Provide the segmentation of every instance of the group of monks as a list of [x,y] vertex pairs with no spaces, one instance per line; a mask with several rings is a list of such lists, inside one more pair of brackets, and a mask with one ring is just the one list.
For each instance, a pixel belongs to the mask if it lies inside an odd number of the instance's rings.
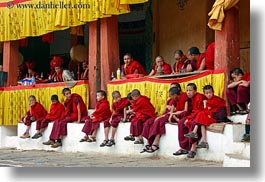
[[[206,69],[209,70],[213,70],[214,68],[214,55],[215,43],[213,42],[209,44],[208,44],[205,52],[201,53],[199,49],[196,47],[192,47],[188,49],[188,53],[186,57],[182,50],[176,50],[174,53],[175,62],[172,68],[168,63],[166,63],[163,57],[158,55],[155,59],[155,63],[151,71],[148,75],[149,76],[168,74],[182,73],[186,72],[201,71]],[[121,68],[122,72],[121,73],[122,78],[126,78],[126,75],[136,74],[140,74],[141,75],[146,76],[147,74],[143,67],[138,61],[134,60],[131,54],[129,53],[128,53],[123,56],[124,64]]]
[[[40,73],[36,71],[36,65],[37,65],[35,61],[27,61],[20,65],[19,68],[19,74],[18,79],[21,80],[31,79],[33,75],[36,79],[36,83],[44,83],[57,82],[70,81],[74,80],[74,75],[68,70],[63,68],[64,62],[64,60],[59,56],[55,56],[51,59],[50,64],[50,68],[51,70],[47,78],[44,78],[43,72]],[[86,61],[85,60],[82,64],[81,72],[79,78],[76,79],[87,80],[88,78],[88,65]]]
[[[191,158],[195,157],[197,148],[209,148],[206,135],[206,127],[213,123],[230,121],[226,117],[227,115],[226,102],[221,98],[214,95],[214,88],[210,85],[205,85],[203,89],[203,94],[197,92],[197,86],[193,83],[188,83],[186,92],[182,92],[180,85],[177,83],[172,83],[169,92],[169,100],[167,101],[165,109],[162,115],[158,116],[149,98],[141,94],[139,90],[135,89],[130,92],[125,98],[122,98],[119,91],[113,91],[112,96],[114,101],[111,111],[106,92],[102,90],[97,91],[96,96],[97,102],[95,111],[88,117],[87,108],[81,96],[71,92],[70,88],[64,88],[62,92],[66,99],[63,106],[58,100],[58,96],[54,94],[51,98],[52,103],[48,114],[42,105],[36,101],[34,96],[29,96],[30,108],[25,117],[21,121],[27,125],[27,129],[21,138],[30,138],[29,130],[32,122],[37,122],[36,134],[31,138],[36,139],[41,137],[49,122],[54,121],[53,127],[48,141],[42,144],[49,145],[54,148],[62,146],[62,138],[67,135],[67,123],[85,123],[82,130],[85,135],[79,142],[96,142],[97,130],[102,122],[104,127],[105,138],[100,147],[108,146],[109,147],[115,145],[115,136],[119,122],[130,122],[130,130],[124,140],[129,141],[134,141],[134,144],[144,144],[143,138],[146,138],[147,143],[141,152],[145,152],[152,153],[159,149],[159,141],[162,135],[166,134],[165,125],[168,123],[178,125],[178,137],[180,149],[176,151],[173,155],[180,155],[187,154],[187,157]],[[229,103],[233,106],[237,107],[236,114],[245,114],[250,112],[245,107],[249,102],[249,91],[250,81],[239,67],[231,71],[231,82],[228,86],[227,91],[227,96]],[[112,128],[111,136],[109,137],[110,128]],[[249,136],[249,129],[245,128]],[[232,95],[229,93],[233,93],[233,100],[231,100]]]

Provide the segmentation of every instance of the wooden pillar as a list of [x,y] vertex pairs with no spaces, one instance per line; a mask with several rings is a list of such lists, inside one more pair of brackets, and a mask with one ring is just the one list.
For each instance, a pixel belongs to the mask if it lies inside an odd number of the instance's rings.
[[99,43],[100,38],[99,21],[94,21],[89,23],[89,49],[88,53],[89,61],[89,75],[88,73],[89,81],[89,108],[95,108],[96,102],[96,92],[100,87],[99,65],[99,61],[100,57],[99,53],[99,49],[100,41]]
[[240,42],[239,17],[239,13],[238,9],[234,8],[231,8],[231,9],[225,12],[225,18],[223,22],[223,26],[221,31],[215,31],[215,69],[224,69],[225,71],[226,77],[225,79],[226,83],[228,82],[230,70],[234,69],[232,68],[240,67]]
[[111,74],[113,71],[115,75],[117,70],[120,67],[119,50],[118,27],[118,23],[117,16],[113,16],[111,17],[101,19],[101,31],[100,38],[101,44],[100,48],[101,66],[101,89],[105,90],[106,92],[107,88],[107,83],[111,80]]
[[18,41],[7,41],[9,42],[4,42],[3,51],[3,71],[4,71],[8,73],[7,78],[6,86],[15,86],[17,85],[18,67],[18,56],[19,50],[18,52],[19,45]]

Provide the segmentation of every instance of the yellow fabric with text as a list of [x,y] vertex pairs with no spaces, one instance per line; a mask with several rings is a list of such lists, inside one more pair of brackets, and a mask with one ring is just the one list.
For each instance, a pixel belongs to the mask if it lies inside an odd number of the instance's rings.
[[[0,42],[4,41],[17,40],[30,36],[38,36],[55,31],[59,30],[63,30],[68,28],[82,25],[88,22],[94,21],[100,18],[105,18],[114,15],[118,15],[130,12],[129,4],[134,4],[147,2],[149,0],[106,0],[102,1],[96,0],[49,0],[35,0],[27,1],[22,3],[14,4],[8,8],[6,5],[9,0],[0,0]],[[55,6],[52,5],[59,5]]]
[[[161,83],[148,81],[135,82],[131,82],[120,84],[109,84],[107,85],[107,89],[108,99],[111,104],[113,103],[112,94],[113,91],[118,90],[121,94],[122,97],[126,97],[128,93],[134,89],[139,89],[142,95],[145,95],[150,98],[151,102],[154,106],[158,115],[161,115],[165,109],[166,103],[169,98],[168,92],[170,87],[170,83],[163,83],[162,84],[163,80],[161,80]],[[223,98],[224,88],[224,73],[219,73],[221,74],[210,74],[206,76],[185,82],[180,83],[183,92],[185,92],[188,83],[195,83],[197,86],[197,90],[199,93],[203,93],[203,87],[208,84],[212,85],[214,89],[216,95]],[[177,82],[173,80],[172,82]]]
[[[37,102],[41,103],[49,113],[49,111],[51,103],[50,99],[52,94],[57,94],[61,103],[64,103],[65,98],[64,97],[62,93],[62,89],[66,87],[64,86],[58,86],[58,87],[36,88],[21,90],[10,90],[0,91],[0,125],[17,125],[17,124],[26,113],[29,108],[29,104],[28,97],[33,94],[36,98]],[[86,105],[88,106],[89,95],[88,94],[88,84],[81,84],[71,88],[71,92],[74,93],[81,95]]]

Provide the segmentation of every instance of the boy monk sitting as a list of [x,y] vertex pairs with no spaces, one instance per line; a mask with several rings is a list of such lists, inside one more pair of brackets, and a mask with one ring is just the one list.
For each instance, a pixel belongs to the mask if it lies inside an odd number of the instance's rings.
[[106,121],[104,120],[109,120],[111,116],[111,112],[109,103],[106,97],[107,96],[105,91],[101,90],[99,90],[98,92],[97,90],[96,96],[97,102],[95,111],[91,114],[91,116],[86,119],[85,120],[85,124],[82,130],[82,132],[84,132],[86,134],[83,139],[80,140],[80,142],[85,142],[83,141],[91,142],[95,142],[96,140],[96,134],[101,122]]
[[30,138],[29,129],[30,131],[31,123],[35,121],[42,120],[44,119],[47,113],[47,112],[43,106],[40,103],[36,102],[36,100],[35,96],[31,95],[30,97],[29,95],[29,103],[30,107],[26,114],[26,116],[22,118],[22,122],[27,126],[27,128],[25,132],[20,138],[26,139],[24,138]]
[[[109,147],[113,145],[115,145],[115,143],[114,139],[116,131],[120,121],[125,118],[126,118],[126,114],[125,114],[127,106],[128,106],[129,102],[130,101],[126,98],[121,98],[121,95],[119,91],[113,91],[112,94],[112,96],[115,102],[112,105],[112,114],[110,119],[104,121],[104,126],[105,140],[101,143],[100,147],[108,146]],[[109,141],[109,136],[108,138],[110,127],[112,127],[111,139]]]
[[143,144],[143,139],[141,134],[143,129],[144,124],[147,119],[151,118],[156,116],[154,107],[151,103],[149,98],[145,96],[142,96],[139,90],[136,89],[131,92],[131,96],[134,101],[133,100],[132,107],[132,111],[129,113],[133,114],[130,118],[131,125],[130,126],[130,135],[125,137],[124,139],[134,141],[134,137],[139,137],[137,141],[134,142],[134,144]]
[[52,103],[50,107],[50,111],[46,116],[45,118],[41,120],[37,120],[36,127],[37,133],[31,138],[34,139],[39,139],[37,138],[42,137],[42,134],[47,126],[48,126],[49,122],[54,121],[61,118],[62,115],[64,111],[64,106],[58,100],[58,96],[56,95],[52,95],[51,97],[51,101]]

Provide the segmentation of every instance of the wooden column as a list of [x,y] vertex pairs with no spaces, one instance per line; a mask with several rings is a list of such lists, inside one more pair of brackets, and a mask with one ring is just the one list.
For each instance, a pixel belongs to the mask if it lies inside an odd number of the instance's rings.
[[117,16],[114,16],[110,17],[101,19],[101,31],[100,38],[101,44],[100,48],[101,66],[101,89],[105,90],[106,92],[107,88],[107,84],[110,80],[111,78],[111,74],[113,71],[116,76],[116,70],[120,67],[119,50],[118,27],[118,23]]
[[7,79],[6,86],[15,86],[17,85],[18,67],[18,52],[19,45],[18,41],[7,41],[9,42],[4,42],[3,51],[3,70],[8,73],[8,77]]
[[231,8],[231,9],[225,12],[225,18],[223,22],[223,26],[221,31],[215,31],[215,69],[224,69],[226,74],[225,80],[227,84],[227,81],[228,83],[230,70],[234,69],[232,68],[240,67],[240,45],[239,18],[239,11],[235,8]]
[[99,50],[100,41],[99,43],[100,38],[99,21],[94,21],[89,23],[89,49],[88,53],[89,61],[89,75],[88,73],[89,81],[89,108],[95,108],[96,102],[96,92],[100,87],[99,65],[99,61],[100,57]]

